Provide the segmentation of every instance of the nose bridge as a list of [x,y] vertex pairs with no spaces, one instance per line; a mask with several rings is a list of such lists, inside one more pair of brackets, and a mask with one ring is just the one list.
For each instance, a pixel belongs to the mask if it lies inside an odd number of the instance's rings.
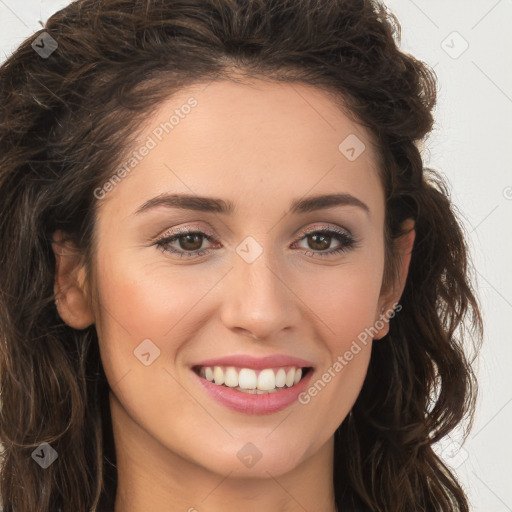
[[234,258],[234,267],[228,278],[226,293],[223,299],[223,320],[227,328],[241,328],[260,338],[266,338],[276,334],[282,329],[296,325],[299,318],[298,306],[290,285],[286,281],[288,273],[283,271],[284,261],[280,258],[275,257],[274,252],[270,247],[271,237],[260,237],[260,241],[253,237],[247,237],[237,246]]

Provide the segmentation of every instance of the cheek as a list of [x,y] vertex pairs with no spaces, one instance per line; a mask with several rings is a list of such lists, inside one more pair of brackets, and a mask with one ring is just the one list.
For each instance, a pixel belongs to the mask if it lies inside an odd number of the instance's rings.
[[98,270],[97,279],[97,293],[103,307],[99,312],[104,328],[111,324],[117,330],[121,329],[132,337],[141,338],[139,336],[160,338],[170,331],[194,306],[205,292],[214,286],[217,276],[207,271],[198,271],[198,267],[178,265],[166,261],[164,256],[156,257],[150,253],[146,259],[149,263],[142,258],[136,258],[120,254],[116,259],[116,265],[103,264]]
[[301,287],[299,294],[318,318],[320,322],[325,328],[322,332],[323,338],[329,341],[331,352],[337,352],[344,351],[346,346],[362,332],[375,323],[381,287],[383,271],[383,254],[378,250],[373,253],[368,251],[359,258],[350,261],[336,269],[316,271],[314,275],[300,278]]
[[[317,324],[321,331],[319,335],[329,355],[320,372],[331,372],[323,380],[327,382],[335,381],[334,388],[339,385],[344,388],[345,397],[351,395],[355,399],[366,373],[371,351],[371,342],[370,329],[375,323],[375,315],[380,289],[380,281],[372,276],[371,272],[358,271],[355,269],[340,276],[339,282],[317,280],[315,288],[316,292],[308,302],[308,306],[316,313],[319,320]],[[318,291],[323,288],[327,291],[323,294]]]
[[[180,432],[194,432],[187,423],[191,414],[201,415],[197,404],[176,381],[177,375],[172,361],[187,336],[183,331],[190,327],[188,318],[194,316],[194,307],[207,290],[208,283],[198,286],[191,286],[191,271],[187,274],[181,269],[171,269],[170,265],[153,264],[150,271],[144,264],[119,255],[115,265],[110,265],[104,260],[97,273],[97,294],[100,301],[96,326],[99,338],[101,358],[106,375],[113,393],[132,419],[149,431],[168,430],[171,424],[175,436]],[[171,413],[177,409],[190,412],[182,416]],[[169,404],[169,409],[163,410],[163,404]]]
[[152,367],[164,366],[172,360],[181,343],[194,333],[198,326],[197,315],[205,311],[202,299],[219,281],[218,272],[206,269],[199,271],[199,267],[172,265],[161,256],[157,262],[153,257],[151,264],[125,255],[121,252],[115,257],[115,265],[110,263],[109,258],[103,258],[97,268],[96,281],[97,306],[96,317],[96,325],[105,372],[110,372],[111,382],[115,382],[134,367],[138,368],[140,364],[134,352],[148,338],[157,348],[152,348],[155,354],[160,353]]
[[324,418],[323,432],[333,432],[341,423],[350,411],[358,396],[365,379],[371,355],[372,341],[371,328],[375,323],[375,316],[381,284],[379,266],[377,262],[377,271],[364,267],[353,267],[339,272],[339,278],[320,278],[315,281],[315,293],[309,295],[308,307],[317,314],[318,320],[319,337],[328,354],[306,391],[299,397],[299,401],[311,415]]
[[[303,405],[309,404],[313,409],[320,408],[332,424],[332,428],[336,428],[350,410],[359,393],[364,381],[371,355],[372,337],[372,329],[375,325],[383,271],[383,251],[376,247],[375,251],[371,251],[330,273],[318,272],[312,280],[302,280],[301,297],[307,297],[307,305],[309,310],[314,312],[318,320],[319,336],[329,354],[319,371],[315,380],[302,398]],[[337,415],[329,414],[327,410],[337,410]],[[314,283],[314,289],[310,283],[308,288],[307,282]]]

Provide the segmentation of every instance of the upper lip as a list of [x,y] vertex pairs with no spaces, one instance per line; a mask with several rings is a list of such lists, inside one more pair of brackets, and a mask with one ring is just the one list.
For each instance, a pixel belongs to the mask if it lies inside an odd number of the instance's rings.
[[211,367],[218,366],[248,368],[258,370],[287,366],[304,367],[312,367],[313,363],[309,361],[288,355],[280,354],[263,357],[254,357],[246,355],[234,355],[223,357],[209,359],[196,364],[193,366]]

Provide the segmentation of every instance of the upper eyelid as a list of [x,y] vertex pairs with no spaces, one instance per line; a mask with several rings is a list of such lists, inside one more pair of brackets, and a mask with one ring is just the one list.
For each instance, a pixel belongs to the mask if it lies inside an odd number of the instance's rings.
[[217,238],[214,234],[209,232],[206,230],[198,228],[190,228],[187,227],[183,228],[178,228],[175,230],[168,230],[163,233],[155,238],[155,242],[156,241],[172,238],[177,238],[181,236],[184,236],[188,234],[192,234],[199,233],[211,238]]
[[[182,249],[170,250],[172,252],[191,255],[200,253],[206,251],[215,250],[214,246],[219,244],[216,235],[210,233],[206,230],[196,227],[192,227],[186,226],[170,232],[166,232],[155,240],[152,245],[169,245],[176,242],[182,236],[189,234],[200,234],[213,246],[191,251],[187,251]],[[303,240],[309,235],[316,233],[323,232],[334,233],[334,237],[338,242],[345,243],[354,248],[360,247],[360,239],[353,235],[351,231],[343,227],[338,226],[320,225],[317,224],[310,227],[303,228],[294,235],[293,244],[298,243]],[[326,251],[325,254],[326,255],[331,251]]]
[[[186,226],[177,229],[171,233],[169,230],[155,240],[151,245],[155,245],[165,252],[173,253],[178,256],[183,257],[187,256],[191,257],[199,257],[208,253],[216,249],[215,245],[219,245],[216,235],[212,235],[199,227]],[[305,228],[301,228],[294,236],[292,243],[295,245],[303,240],[309,235],[314,233],[323,232],[334,233],[333,238],[342,244],[337,248],[332,248],[328,251],[312,250],[311,256],[315,255],[326,258],[337,254],[355,250],[361,247],[361,240],[358,236],[354,236],[350,230],[344,227],[338,226],[331,226],[324,224],[320,225],[316,224]],[[188,234],[199,234],[204,236],[214,247],[206,247],[190,251],[179,248],[170,248],[181,236],[185,236]]]
[[[174,230],[166,230],[163,234],[156,237],[156,241],[165,239],[178,237],[182,235],[193,234],[198,233],[203,234],[215,240],[216,236],[214,233],[199,227],[188,227],[178,228]],[[300,239],[309,234],[320,231],[334,231],[332,232],[340,231],[344,232],[349,236],[355,238],[351,231],[344,227],[328,225],[327,223],[322,225],[315,225],[305,228],[299,230],[293,239]]]
[[354,237],[352,231],[344,227],[325,224],[326,225],[315,225],[299,230],[296,236],[303,236],[310,233],[320,231],[331,231],[335,232],[340,231],[345,232],[349,236]]

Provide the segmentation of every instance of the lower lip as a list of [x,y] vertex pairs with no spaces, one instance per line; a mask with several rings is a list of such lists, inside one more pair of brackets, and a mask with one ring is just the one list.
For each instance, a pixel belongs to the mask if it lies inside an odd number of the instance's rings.
[[216,401],[233,410],[247,414],[257,415],[274,413],[282,410],[298,400],[298,396],[306,389],[314,370],[310,369],[303,379],[297,384],[291,387],[273,393],[259,394],[253,394],[241,392],[225,386],[217,385],[199,376],[193,371],[194,376],[198,379],[203,387]]

